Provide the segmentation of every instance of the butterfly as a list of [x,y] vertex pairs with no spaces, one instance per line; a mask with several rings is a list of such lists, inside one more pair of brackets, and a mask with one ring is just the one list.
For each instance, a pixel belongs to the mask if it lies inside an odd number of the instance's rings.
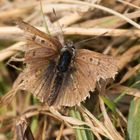
[[55,37],[53,37],[41,31],[27,23],[21,20],[18,20],[17,23],[20,28],[25,31],[27,43],[27,46],[25,50],[25,61],[26,67],[24,71],[20,74],[15,83],[13,87],[19,87],[18,90],[20,89],[25,90],[31,92],[35,96],[42,102],[46,102],[50,106],[74,106],[85,100],[89,96],[89,91],[94,91],[97,83],[101,79],[105,80],[109,78],[114,78],[118,70],[115,59],[113,57],[105,55],[92,51],[85,49],[76,49],[73,43],[67,42],[63,44]]

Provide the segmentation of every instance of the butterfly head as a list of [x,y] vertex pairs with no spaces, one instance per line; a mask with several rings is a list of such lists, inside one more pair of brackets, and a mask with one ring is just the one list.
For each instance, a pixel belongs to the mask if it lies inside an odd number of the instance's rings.
[[68,40],[65,44],[63,48],[61,50],[62,54],[64,51],[69,51],[71,53],[74,58],[75,54],[75,47],[72,41]]

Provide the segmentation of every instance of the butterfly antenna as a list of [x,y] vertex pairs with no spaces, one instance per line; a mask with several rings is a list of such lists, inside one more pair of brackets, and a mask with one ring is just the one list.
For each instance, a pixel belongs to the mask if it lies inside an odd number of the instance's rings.
[[[55,22],[57,23],[57,25],[61,31],[61,34],[59,33],[58,37],[61,43],[64,44],[64,38],[63,40],[64,33],[62,29],[62,27],[59,22],[60,21]],[[54,8],[53,7],[53,12],[57,20],[57,15]]]
[[45,17],[44,12],[43,14],[43,10],[42,1],[40,0],[40,3],[41,13],[43,17],[43,20],[45,24],[46,32],[49,34],[47,35],[51,35],[51,34],[48,27]]
[[107,33],[106,31],[105,33],[104,33],[100,35],[89,38],[83,40],[75,43],[74,45],[77,46],[75,45],[80,45],[82,43],[86,43],[84,42],[90,41],[97,38],[98,37],[103,35]]
[[[57,23],[57,24],[60,29],[62,33],[63,35],[64,33],[60,24],[58,20]],[[53,12],[56,18],[57,18],[57,15],[54,8],[53,7]]]

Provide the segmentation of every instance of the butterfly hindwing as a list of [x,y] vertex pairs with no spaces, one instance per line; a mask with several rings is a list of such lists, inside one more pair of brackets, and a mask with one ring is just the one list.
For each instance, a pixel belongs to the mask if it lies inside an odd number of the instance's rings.
[[43,102],[45,102],[46,101],[48,96],[49,96],[51,89],[52,82],[55,74],[56,69],[55,64],[55,62],[51,62],[49,63],[48,64],[48,65],[42,67],[37,69],[34,73],[34,71],[30,71],[30,69],[23,74],[25,75],[24,82],[24,90],[26,90],[30,92],[39,99]]
[[85,100],[88,95],[89,97],[89,91],[94,89],[95,87],[95,83],[97,82],[93,78],[91,82],[91,78],[86,76],[85,70],[87,70],[86,66],[84,69],[80,66],[82,64],[78,64],[74,67],[76,67],[76,69],[66,74],[64,80],[62,87],[55,104],[53,105],[56,106],[73,106],[77,104],[80,104],[80,102]]

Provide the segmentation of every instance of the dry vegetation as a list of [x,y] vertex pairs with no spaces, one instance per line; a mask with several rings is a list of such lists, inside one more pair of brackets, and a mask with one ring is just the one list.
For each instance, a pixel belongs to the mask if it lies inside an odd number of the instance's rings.
[[[140,33],[140,0],[107,0],[87,0],[83,1],[73,0],[46,0],[42,2],[42,7],[47,23],[48,28],[52,32],[58,30],[60,33],[60,26],[62,27],[63,33],[66,39],[70,39],[74,41],[79,48],[85,48],[116,57],[118,61],[119,72],[114,81],[110,81],[106,88],[103,84],[98,92],[98,90],[91,94],[91,98],[86,100],[83,105],[71,108],[65,108],[58,110],[40,103],[35,97],[29,93],[22,91],[16,95],[13,101],[9,104],[0,107],[0,140],[7,140],[11,139],[15,140],[18,135],[19,140],[24,140],[23,136],[30,140],[54,140],[52,139],[61,140],[74,140],[72,139],[83,140],[106,139],[113,140],[124,140],[122,139],[136,140],[140,140],[140,99],[139,101],[140,93],[140,39],[139,41]],[[23,31],[16,26],[14,21],[19,17],[42,30],[45,31],[45,24],[41,10],[40,2],[35,0],[26,1],[22,0],[1,0],[0,3],[0,95],[1,97],[9,91],[16,78],[24,66],[22,62],[24,60],[23,56],[24,48],[26,42],[22,41]]]

